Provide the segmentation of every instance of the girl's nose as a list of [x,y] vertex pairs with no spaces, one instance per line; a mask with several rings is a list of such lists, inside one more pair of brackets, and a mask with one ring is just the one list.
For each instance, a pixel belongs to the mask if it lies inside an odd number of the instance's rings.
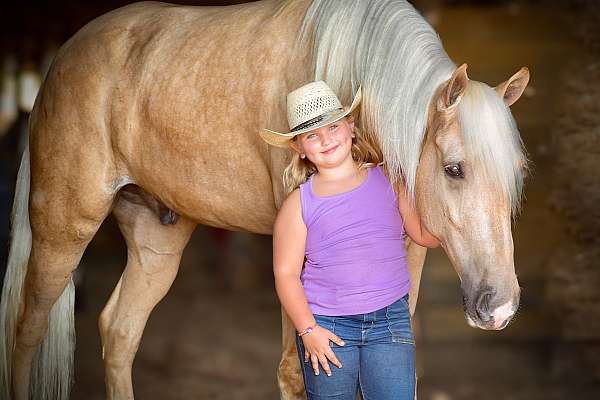
[[321,132],[320,135],[320,140],[322,145],[328,145],[331,139],[331,135],[328,133],[330,132]]

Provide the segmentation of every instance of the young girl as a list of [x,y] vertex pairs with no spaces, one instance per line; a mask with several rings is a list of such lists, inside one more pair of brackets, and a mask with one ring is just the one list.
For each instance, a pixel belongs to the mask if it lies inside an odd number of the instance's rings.
[[308,399],[340,399],[355,400],[359,388],[364,400],[414,399],[415,384],[414,347],[408,303],[409,280],[403,234],[407,233],[411,239],[422,246],[435,247],[440,243],[421,225],[419,217],[409,204],[402,187],[395,193],[387,177],[377,164],[380,160],[379,154],[360,134],[349,115],[360,103],[361,93],[359,89],[351,106],[343,109],[334,93],[323,81],[308,84],[290,93],[287,98],[290,133],[262,130],[261,137],[271,145],[293,148],[294,156],[284,175],[284,183],[289,194],[278,213],[274,228],[274,269],[276,289],[281,303],[298,331],[297,344]]

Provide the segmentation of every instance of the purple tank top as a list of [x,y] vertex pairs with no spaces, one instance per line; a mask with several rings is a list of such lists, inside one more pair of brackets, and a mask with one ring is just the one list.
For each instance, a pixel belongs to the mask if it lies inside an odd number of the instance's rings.
[[332,196],[316,196],[312,189],[313,176],[300,187],[303,220],[307,228],[307,234],[305,251],[306,261],[300,278],[311,310],[315,314],[331,316],[352,315],[372,312],[391,304],[409,292],[410,284],[403,235],[404,231],[396,196],[387,178],[379,167],[369,168],[367,180],[355,189]]

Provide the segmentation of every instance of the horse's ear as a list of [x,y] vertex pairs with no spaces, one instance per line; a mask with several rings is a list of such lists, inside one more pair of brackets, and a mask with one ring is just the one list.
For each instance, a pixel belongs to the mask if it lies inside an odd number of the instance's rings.
[[445,109],[449,109],[455,107],[459,102],[466,89],[469,79],[466,72],[467,68],[467,64],[463,64],[456,69],[449,80],[447,85],[442,94],[442,107]]
[[506,81],[502,83],[495,87],[495,89],[499,96],[502,97],[506,105],[510,106],[516,102],[520,97],[525,89],[529,81],[530,76],[528,68],[522,67],[519,71]]

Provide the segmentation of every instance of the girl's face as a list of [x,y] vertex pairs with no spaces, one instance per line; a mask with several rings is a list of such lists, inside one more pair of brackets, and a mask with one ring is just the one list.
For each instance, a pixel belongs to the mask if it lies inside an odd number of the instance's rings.
[[339,165],[343,162],[352,157],[351,153],[354,123],[349,121],[346,117],[342,119],[330,124],[297,136],[296,139],[290,142],[291,147],[301,155],[309,159],[317,168],[322,167],[333,167]]

